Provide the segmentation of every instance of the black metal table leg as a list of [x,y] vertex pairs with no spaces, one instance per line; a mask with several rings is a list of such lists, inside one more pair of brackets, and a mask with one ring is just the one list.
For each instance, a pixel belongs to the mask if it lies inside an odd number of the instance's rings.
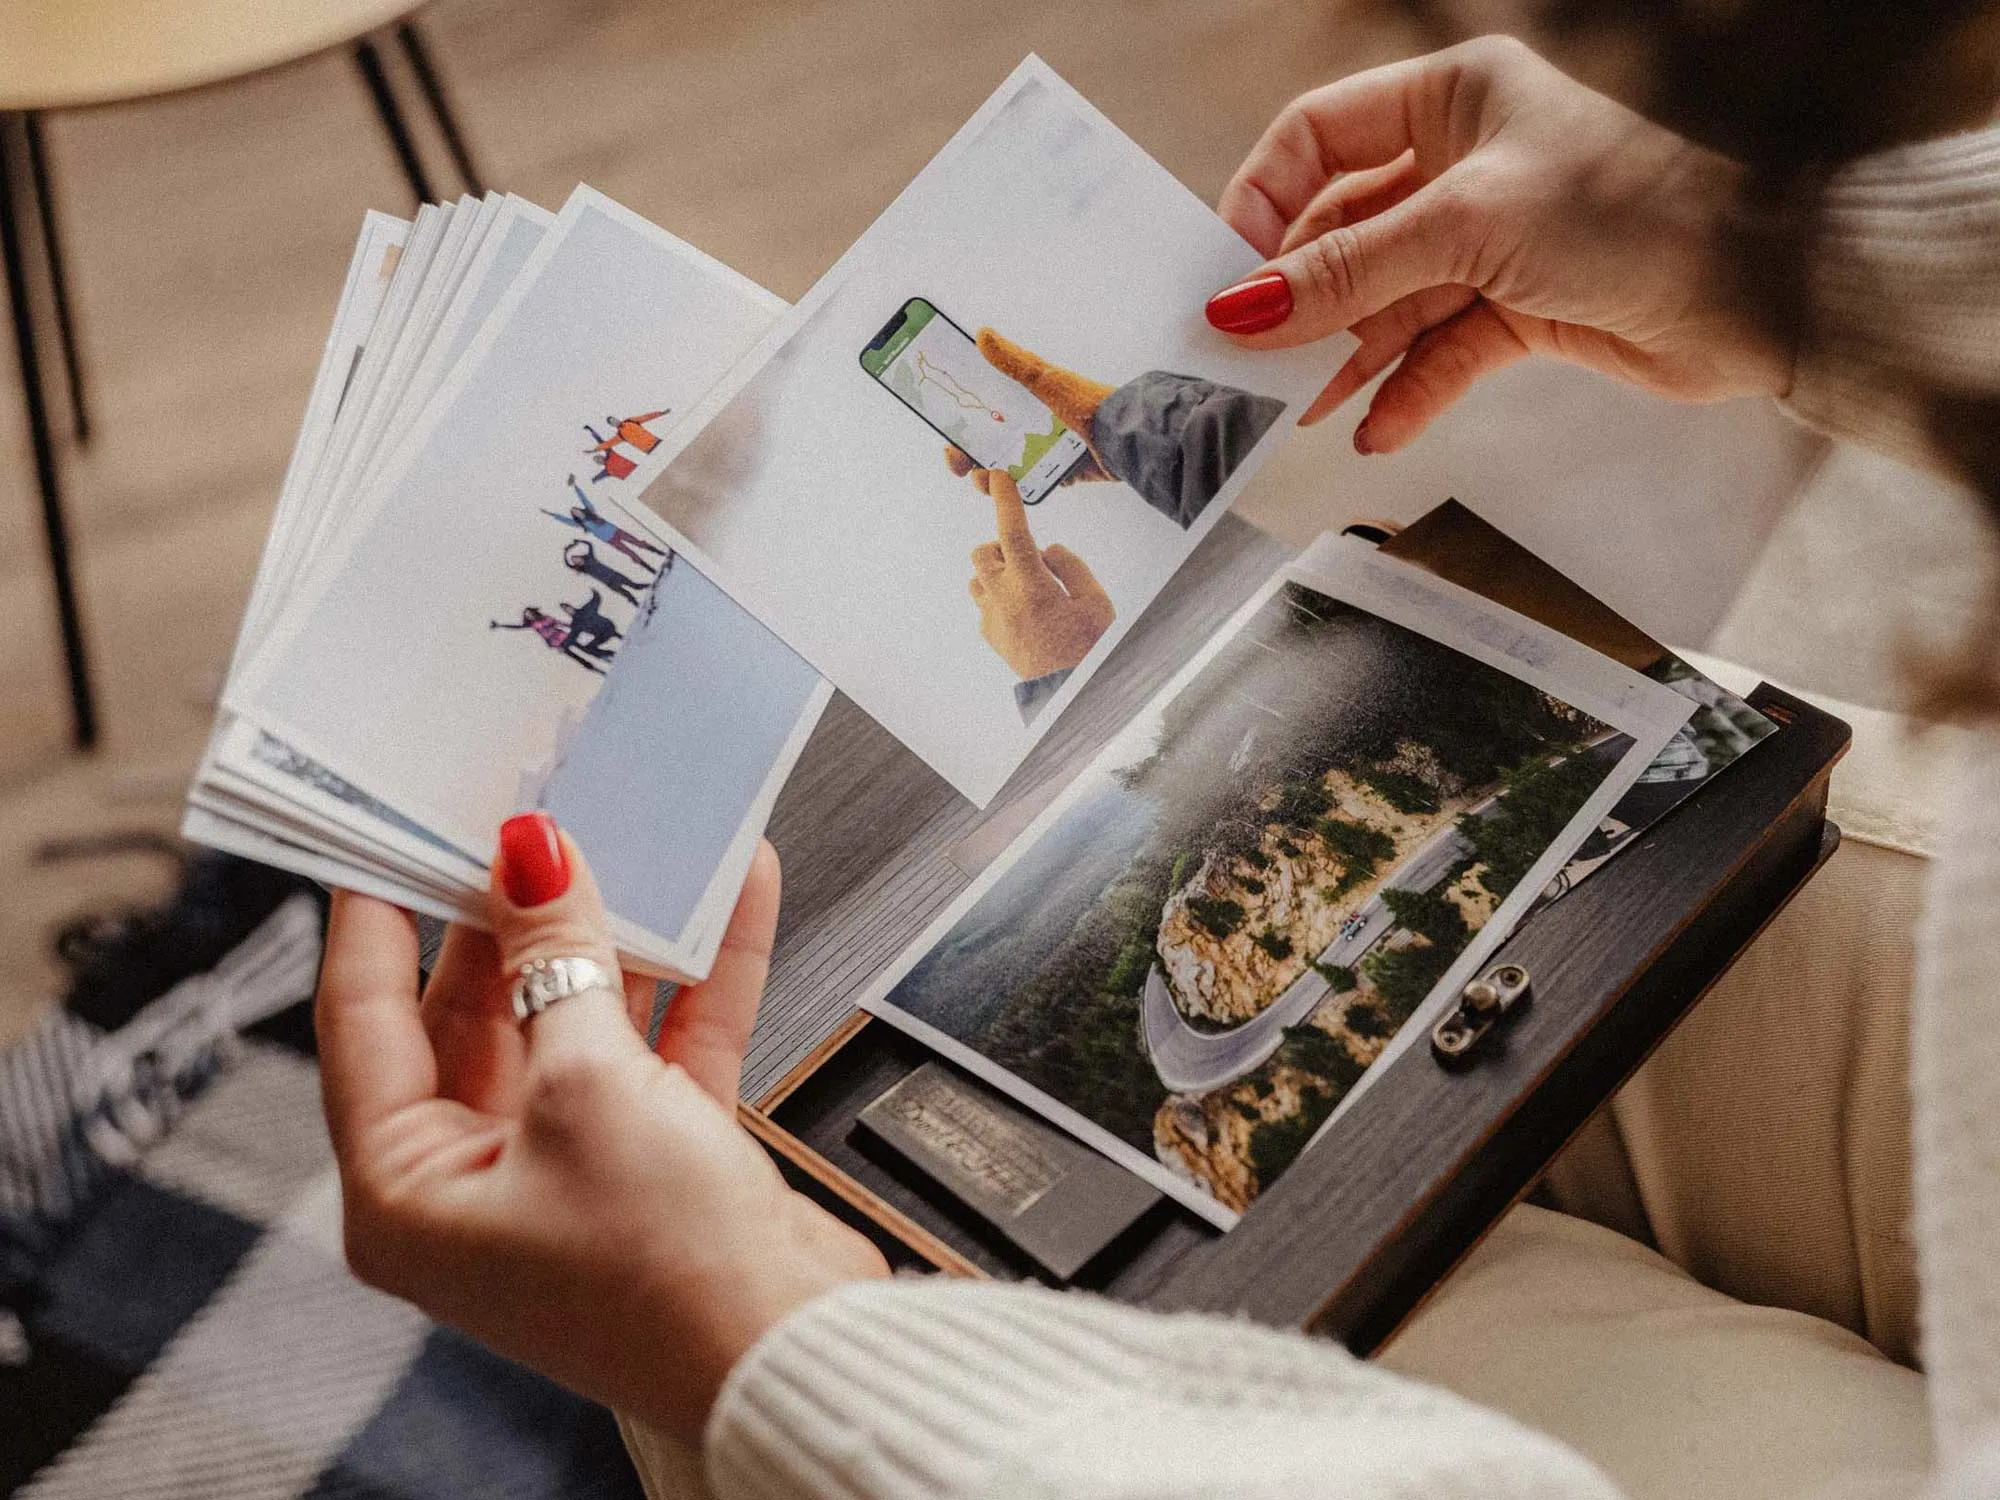
[[0,182],[0,256],[4,265],[17,357],[40,494],[50,569],[54,588],[71,700],[73,739],[79,749],[91,749],[98,741],[97,717],[53,443],[43,385],[21,236],[19,176],[10,155],[14,136],[27,134],[27,122],[18,114],[0,117]]
[[80,346],[73,320],[67,282],[67,273],[38,112],[25,112],[23,118],[28,156],[71,406],[73,431],[78,443],[88,443],[92,432],[81,365]]
[[372,40],[364,38],[355,44],[354,55],[375,106],[419,206],[432,200],[431,188],[413,139],[390,84],[381,56]]
[[468,192],[483,196],[484,189],[449,101],[449,97],[432,62],[427,44],[414,22],[406,21],[397,26],[397,36],[434,118],[447,148]]

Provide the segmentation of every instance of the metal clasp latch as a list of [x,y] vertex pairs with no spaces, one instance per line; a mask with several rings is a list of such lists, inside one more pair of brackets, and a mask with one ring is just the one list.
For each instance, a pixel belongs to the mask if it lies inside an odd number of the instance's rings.
[[1530,998],[1530,973],[1519,964],[1503,963],[1486,971],[1463,988],[1459,1005],[1437,1023],[1432,1032],[1433,1055],[1446,1068],[1464,1067],[1494,1027],[1508,1015],[1524,1006]]

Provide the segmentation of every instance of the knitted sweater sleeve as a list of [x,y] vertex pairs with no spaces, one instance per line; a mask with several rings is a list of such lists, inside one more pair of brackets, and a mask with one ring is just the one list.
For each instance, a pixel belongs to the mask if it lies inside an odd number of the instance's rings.
[[1808,286],[1809,323],[1787,407],[1811,425],[1931,467],[1944,460],[1926,411],[1928,393],[1940,391],[1990,399],[2000,395],[2000,127],[1889,151],[1854,164],[1829,184]]
[[1081,1294],[938,1279],[864,1283],[833,1293],[792,1314],[738,1363],[712,1413],[706,1439],[706,1477],[715,1499],[968,1500],[972,1497],[1259,1496],[1508,1500],[1616,1500],[1616,1488],[1580,1456],[1500,1415],[1354,1359],[1334,1345],[1222,1319],[1141,1312]]

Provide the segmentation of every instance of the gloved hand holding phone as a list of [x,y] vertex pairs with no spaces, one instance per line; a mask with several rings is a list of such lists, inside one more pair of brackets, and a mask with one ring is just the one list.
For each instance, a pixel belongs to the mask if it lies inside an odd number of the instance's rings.
[[[1090,449],[1090,456],[1075,465],[1061,483],[1108,480],[1113,477],[1097,450],[1093,435],[1093,422],[1099,408],[1116,387],[1080,375],[1056,365],[1002,337],[991,328],[981,328],[975,337],[976,347],[989,364],[1032,394]],[[956,446],[947,444],[945,451],[946,464],[954,475],[964,477],[978,469],[978,463]]]
[[1075,667],[1115,620],[1115,606],[1086,563],[1062,544],[1040,548],[1030,530],[1026,510],[1016,483],[1004,470],[967,470],[976,486],[993,498],[998,538],[972,549],[973,576],[969,588],[980,613],[980,635],[1024,682]]
[[[983,327],[974,342],[987,363],[1031,394],[1088,449],[1059,483],[1066,485],[1084,480],[1116,480],[1130,487],[1149,505],[1186,530],[1198,520],[1238,466],[1283,412],[1282,402],[1200,377],[1152,369],[1114,387],[1058,366]],[[956,476],[971,474],[978,464],[957,446],[946,445],[946,464]]]

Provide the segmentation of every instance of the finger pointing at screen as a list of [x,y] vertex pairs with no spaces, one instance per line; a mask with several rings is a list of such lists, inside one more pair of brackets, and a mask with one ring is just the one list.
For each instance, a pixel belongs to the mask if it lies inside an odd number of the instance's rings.
[[981,636],[1023,681],[1073,669],[1114,621],[1117,610],[1084,560],[1059,545],[1043,550],[1035,541],[1017,485],[1003,470],[976,470],[973,481],[994,500],[997,539],[973,549],[970,592],[979,610]]

